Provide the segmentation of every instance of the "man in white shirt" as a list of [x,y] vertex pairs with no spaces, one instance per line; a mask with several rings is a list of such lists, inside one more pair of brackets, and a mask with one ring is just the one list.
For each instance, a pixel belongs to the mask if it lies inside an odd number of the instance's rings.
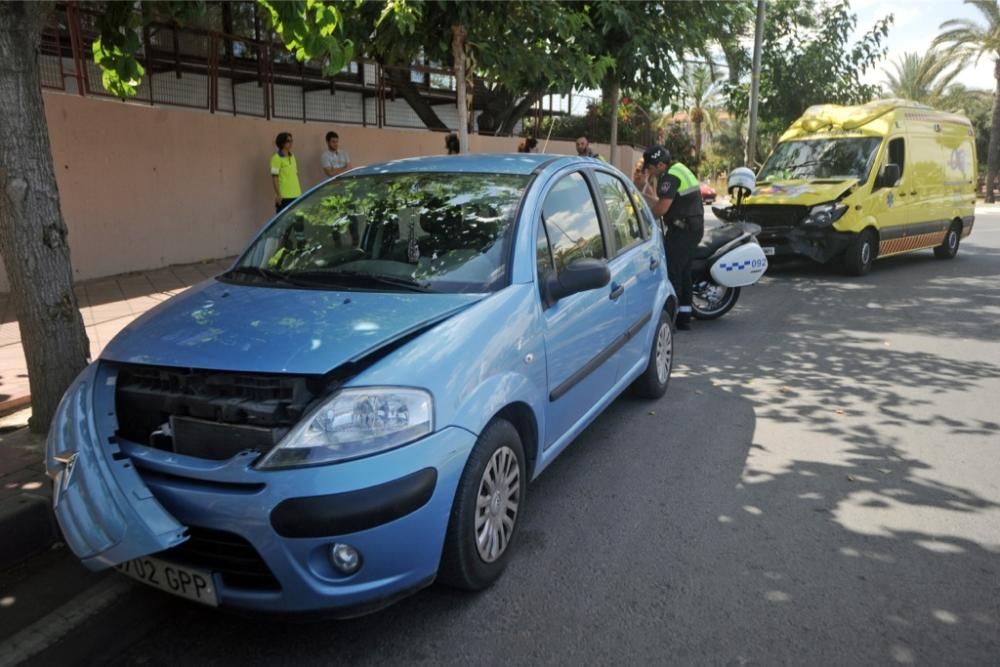
[[330,131],[326,135],[328,150],[324,151],[321,157],[321,165],[326,176],[331,177],[336,176],[352,168],[348,151],[339,149],[339,136],[335,131]]

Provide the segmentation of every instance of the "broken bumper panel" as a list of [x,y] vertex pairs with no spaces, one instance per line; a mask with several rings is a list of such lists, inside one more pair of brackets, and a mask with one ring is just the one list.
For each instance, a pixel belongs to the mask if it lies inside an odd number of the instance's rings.
[[114,379],[102,370],[97,362],[87,367],[67,390],[53,418],[47,443],[46,462],[47,473],[53,481],[53,509],[66,543],[89,570],[101,570],[133,558],[150,554],[175,546],[186,539],[186,529],[163,508],[112,439],[100,437],[102,421],[114,420],[113,391],[94,391]]

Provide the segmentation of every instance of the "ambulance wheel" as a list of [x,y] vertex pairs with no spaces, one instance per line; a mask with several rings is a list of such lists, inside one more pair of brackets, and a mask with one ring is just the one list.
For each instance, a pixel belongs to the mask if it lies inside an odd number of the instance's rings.
[[741,293],[741,287],[725,287],[706,281],[693,287],[692,302],[692,314],[695,319],[702,320],[712,320],[720,318],[734,307]]
[[934,254],[937,259],[949,259],[954,258],[958,251],[960,242],[961,232],[961,227],[959,223],[953,222],[949,229],[945,238],[940,246],[934,248]]
[[876,238],[871,229],[865,229],[853,239],[845,252],[843,260],[845,270],[849,275],[862,276],[868,273],[876,256],[877,249]]

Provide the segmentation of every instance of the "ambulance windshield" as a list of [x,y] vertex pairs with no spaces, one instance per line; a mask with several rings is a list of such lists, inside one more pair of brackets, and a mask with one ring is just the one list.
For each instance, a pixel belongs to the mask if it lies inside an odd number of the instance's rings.
[[789,141],[780,143],[762,168],[757,183],[790,180],[866,180],[874,160],[881,139],[876,137],[859,138],[817,139]]

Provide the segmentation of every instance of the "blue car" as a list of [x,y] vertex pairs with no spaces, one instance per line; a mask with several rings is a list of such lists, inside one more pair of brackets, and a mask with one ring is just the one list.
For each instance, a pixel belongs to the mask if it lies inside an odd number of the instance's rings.
[[467,590],[483,589],[500,576],[514,548],[529,483],[627,387],[650,399],[664,395],[671,371],[676,298],[667,279],[662,236],[643,200],[621,172],[595,159],[520,154],[415,158],[360,168],[313,188],[269,222],[229,270],[166,301],[125,328],[67,390],[52,424],[46,453],[55,513],[69,547],[92,571],[113,567],[150,585],[204,604],[272,612],[326,612],[348,617],[378,609],[437,580]]

